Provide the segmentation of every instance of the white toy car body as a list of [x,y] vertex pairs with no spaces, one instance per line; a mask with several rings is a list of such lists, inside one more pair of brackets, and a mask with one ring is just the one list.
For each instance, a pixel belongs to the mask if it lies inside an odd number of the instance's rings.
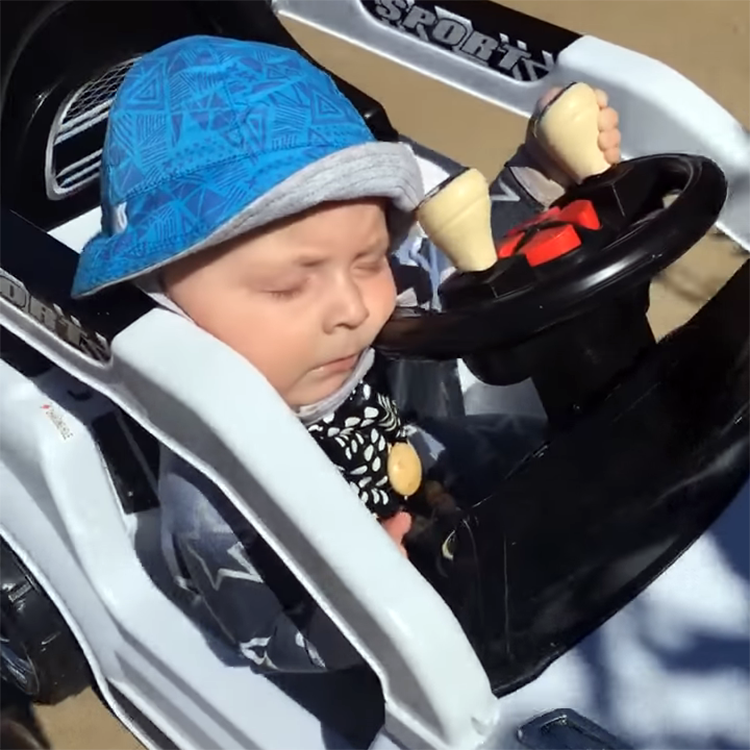
[[[213,640],[171,600],[160,557],[154,437],[205,472],[227,495],[362,654],[379,684],[362,710],[373,747],[454,748],[509,747],[521,741],[531,747],[663,747],[750,747],[748,483],[740,461],[723,489],[725,510],[669,568],[576,645],[497,698],[476,652],[448,606],[351,499],[348,487],[263,378],[235,353],[178,316],[156,308],[130,288],[101,305],[66,306],[76,251],[95,230],[96,149],[74,158],[60,149],[78,133],[92,134],[106,122],[108,96],[73,112],[70,84],[45,132],[47,148],[40,161],[44,200],[32,185],[3,216],[0,390],[0,460],[3,620],[22,629],[3,633],[3,673],[41,698],[56,699],[81,686],[84,669],[75,641],[103,697],[118,717],[149,747],[328,747],[345,745],[283,686],[237,663],[228,647]],[[482,19],[409,1],[277,0],[270,4],[236,3],[272,39],[272,12],[308,23],[518,112],[528,113],[543,87],[582,79],[601,85],[618,98],[626,157],[679,150],[713,157],[729,178],[730,194],[717,226],[749,250],[750,146],[747,132],[702,91],[660,63],[593,38],[572,36],[563,47],[534,57],[530,39],[497,35],[506,62],[494,68],[462,50]],[[38,642],[19,603],[31,592],[58,644],[67,644],[71,661],[56,675]],[[28,67],[35,39],[79,3],[39,4],[5,84]],[[527,386],[482,391],[493,402],[472,407],[486,412],[529,410]],[[88,80],[102,69],[93,51],[70,79]],[[142,40],[134,40],[115,51],[124,70]],[[6,85],[2,113],[28,111],[9,97]],[[44,141],[30,131],[18,152]],[[527,722],[556,708],[566,710],[535,725]],[[503,9],[496,5],[488,23],[503,23]],[[428,181],[438,182],[440,170],[425,164]],[[113,66],[102,84],[122,78]],[[28,119],[36,129],[44,126],[32,111]]]

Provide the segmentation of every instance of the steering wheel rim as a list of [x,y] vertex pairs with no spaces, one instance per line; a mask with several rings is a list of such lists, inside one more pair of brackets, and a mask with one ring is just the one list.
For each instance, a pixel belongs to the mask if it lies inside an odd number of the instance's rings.
[[[486,349],[508,347],[527,340],[555,325],[583,314],[606,301],[644,284],[690,249],[714,224],[726,200],[727,182],[716,162],[702,156],[681,154],[661,154],[625,161],[573,188],[553,205],[562,208],[577,200],[591,200],[602,219],[604,229],[612,233],[613,217],[619,212],[624,225],[615,229],[613,238],[595,252],[576,250],[539,267],[518,286],[488,300],[439,311],[430,311],[419,308],[397,308],[374,344],[386,356],[411,357],[440,360],[458,358]],[[663,208],[663,199],[675,191],[679,193],[670,205]],[[662,206],[655,210],[657,198]]]

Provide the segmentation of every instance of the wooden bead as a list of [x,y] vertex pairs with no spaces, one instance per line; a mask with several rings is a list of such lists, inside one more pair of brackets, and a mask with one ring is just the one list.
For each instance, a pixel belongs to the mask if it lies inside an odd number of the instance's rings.
[[397,442],[391,447],[388,458],[387,467],[387,472],[390,483],[395,492],[404,497],[412,496],[419,488],[422,480],[422,469],[421,462],[417,453],[409,442]]

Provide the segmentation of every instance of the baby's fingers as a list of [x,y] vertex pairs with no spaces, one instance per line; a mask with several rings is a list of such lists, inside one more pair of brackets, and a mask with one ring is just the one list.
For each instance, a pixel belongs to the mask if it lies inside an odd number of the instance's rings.
[[393,516],[380,522],[384,529],[396,544],[403,555],[409,557],[403,545],[403,541],[406,534],[410,531],[412,524],[412,518],[410,514],[400,511]]
[[621,159],[621,153],[620,149],[616,147],[602,152],[606,162],[611,165],[615,165],[620,163]]
[[598,145],[603,154],[606,161],[610,164],[617,164],[621,159],[620,147],[621,141],[621,134],[618,128],[619,118],[617,111],[610,107],[606,107],[600,111],[598,121],[599,134],[598,141]]
[[619,124],[619,115],[617,111],[612,108],[608,107],[600,110],[598,117],[598,129],[602,132],[615,130]]
[[412,519],[411,515],[403,511],[399,511],[394,515],[386,519],[381,522],[383,526],[386,530],[395,540],[400,541],[410,531],[412,524]]
[[608,96],[606,92],[600,89],[594,89],[598,105],[599,105],[600,109],[605,109],[608,105]]
[[598,139],[598,143],[599,147],[603,152],[613,148],[619,147],[621,142],[621,135],[619,130],[608,130],[599,134]]

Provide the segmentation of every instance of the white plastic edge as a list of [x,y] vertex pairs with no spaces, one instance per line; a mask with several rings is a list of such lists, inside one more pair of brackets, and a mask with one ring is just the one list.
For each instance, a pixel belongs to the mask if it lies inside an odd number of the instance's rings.
[[109,684],[90,645],[83,632],[62,599],[46,577],[26,551],[15,539],[9,530],[0,525],[0,536],[28,570],[55,606],[76,640],[90,668],[97,686],[109,706],[117,718],[138,740],[142,744],[150,750],[158,750],[151,740],[125,712],[114,698],[109,688]]

